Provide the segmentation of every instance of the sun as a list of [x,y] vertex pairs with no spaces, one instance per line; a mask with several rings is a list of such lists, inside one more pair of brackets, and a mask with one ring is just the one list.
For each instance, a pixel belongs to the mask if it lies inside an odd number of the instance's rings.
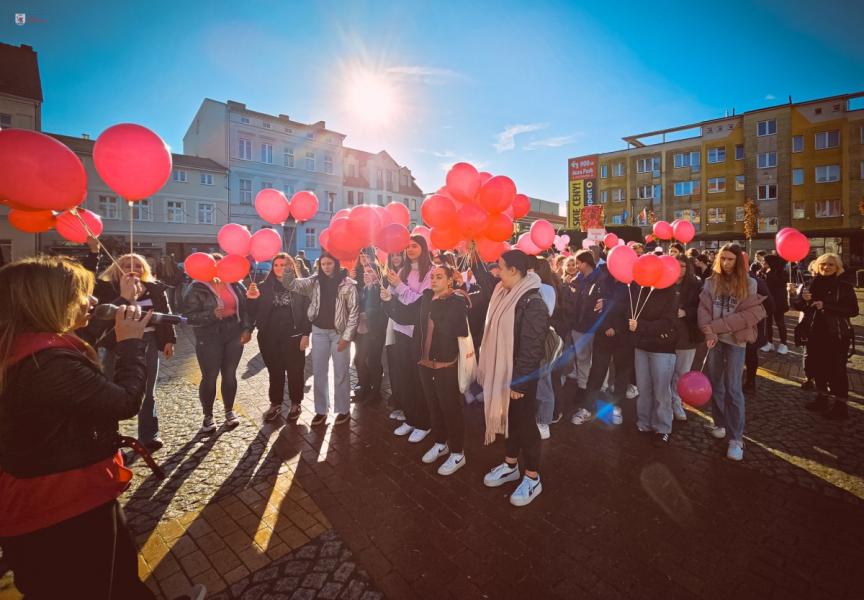
[[397,118],[399,110],[398,92],[395,85],[391,82],[385,74],[362,68],[355,68],[347,76],[344,91],[344,100],[345,108],[354,120],[365,125],[380,126],[391,122]]

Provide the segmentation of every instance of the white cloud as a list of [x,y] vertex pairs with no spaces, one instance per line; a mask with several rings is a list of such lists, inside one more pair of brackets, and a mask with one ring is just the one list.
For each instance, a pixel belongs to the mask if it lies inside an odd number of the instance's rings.
[[467,78],[463,74],[450,69],[415,65],[404,65],[386,68],[386,74],[397,80],[417,82],[427,84],[442,84],[452,81]]
[[777,97],[772,94],[767,94],[764,98],[764,99],[769,101],[773,100],[777,99],[775,98]]
[[532,141],[523,148],[526,150],[533,150],[546,147],[556,148],[574,143],[585,134],[580,132],[571,135],[552,137]]
[[415,150],[419,153],[426,154],[433,156],[437,158],[454,158],[456,155],[453,150],[447,150],[441,151],[429,150],[420,148],[420,149]]
[[548,123],[534,123],[532,124],[520,124],[507,126],[504,130],[496,135],[497,140],[494,146],[497,152],[501,153],[515,148],[515,136],[540,130],[548,127]]

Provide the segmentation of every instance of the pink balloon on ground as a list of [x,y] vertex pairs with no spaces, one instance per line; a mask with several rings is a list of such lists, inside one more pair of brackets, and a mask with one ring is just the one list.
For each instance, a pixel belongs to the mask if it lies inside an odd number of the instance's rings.
[[659,256],[652,254],[644,254],[638,257],[633,267],[633,278],[640,286],[647,287],[655,287],[661,276],[663,271],[663,266]]
[[216,274],[216,260],[209,254],[201,252],[196,252],[188,256],[184,262],[184,270],[187,275],[194,280],[199,281],[208,282],[212,281]]
[[711,398],[713,390],[709,379],[706,375],[699,371],[690,371],[679,377],[676,387],[679,395],[684,402],[692,406],[697,407],[705,405]]
[[659,239],[664,240],[668,240],[672,238],[673,233],[671,225],[665,221],[657,221],[653,226],[652,230],[655,236]]
[[554,227],[545,219],[540,219],[531,224],[530,231],[530,235],[533,245],[542,250],[544,250],[550,247],[554,241],[555,233]]
[[248,255],[250,246],[251,234],[244,226],[234,223],[230,223],[221,227],[217,235],[217,240],[221,249],[227,254],[239,255],[244,256]]
[[229,255],[218,261],[216,265],[216,276],[222,283],[235,283],[240,281],[246,277],[250,270],[250,264],[245,256]]
[[479,190],[481,185],[480,177],[475,167],[467,163],[462,162],[454,165],[446,175],[446,182],[448,191],[458,200],[462,202],[474,202],[475,197]]
[[668,255],[659,257],[662,267],[662,272],[654,287],[658,289],[665,289],[675,284],[680,276],[681,265],[676,258]]
[[606,261],[608,270],[613,277],[618,281],[625,284],[630,284],[633,280],[633,267],[638,257],[633,249],[628,246],[617,246],[608,253]]
[[397,202],[391,202],[384,208],[392,217],[394,222],[400,224],[405,227],[409,225],[411,216],[408,208],[404,204]]
[[291,213],[297,222],[303,222],[312,218],[318,212],[319,204],[317,197],[313,192],[307,191],[302,191],[294,194],[290,200]]
[[272,229],[264,228],[254,233],[251,237],[249,251],[253,258],[257,262],[262,262],[271,260],[282,248],[282,239],[280,235]]
[[272,188],[265,188],[258,192],[255,199],[255,209],[259,216],[265,221],[272,224],[281,224],[288,220],[290,213],[290,205],[283,192]]
[[150,197],[161,189],[171,176],[172,166],[172,156],[167,145],[156,133],[140,125],[128,123],[111,126],[99,135],[93,147],[93,159],[95,168],[104,182],[124,199],[128,201],[135,201]]
[[[88,228],[94,237],[99,237],[103,231],[103,225],[101,217],[97,214],[82,208],[77,209],[78,217],[70,211],[66,211],[57,216],[55,224],[55,228],[59,235],[65,239],[72,242],[81,244],[86,243],[88,236]],[[82,224],[81,219],[85,222],[87,227]]]
[[695,226],[689,221],[683,220],[679,220],[672,226],[674,238],[685,244],[689,243],[695,237]]
[[519,236],[515,248],[520,250],[529,255],[537,255],[543,250],[533,243],[530,232],[525,232]]

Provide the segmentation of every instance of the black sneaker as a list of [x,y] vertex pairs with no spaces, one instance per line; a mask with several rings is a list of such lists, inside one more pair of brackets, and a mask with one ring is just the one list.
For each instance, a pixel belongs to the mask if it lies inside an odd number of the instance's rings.
[[298,404],[296,404],[291,406],[288,413],[288,421],[297,421],[301,414],[301,406]]
[[313,426],[317,426],[322,425],[326,423],[326,415],[322,414],[316,414],[313,418],[311,422],[312,427]]
[[150,441],[143,444],[144,446],[151,454],[156,452],[163,448],[164,444],[162,440],[158,437],[156,437]]
[[671,433],[657,433],[654,438],[652,444],[657,447],[662,447],[667,446],[671,439]]
[[846,401],[837,399],[824,414],[825,417],[832,420],[844,420],[848,418],[848,409]]
[[346,413],[341,413],[336,415],[336,417],[334,421],[334,425],[340,425],[349,421],[350,419],[350,414]]
[[829,399],[828,395],[820,393],[816,397],[815,399],[805,404],[805,409],[813,411],[824,411],[828,409],[829,405]]

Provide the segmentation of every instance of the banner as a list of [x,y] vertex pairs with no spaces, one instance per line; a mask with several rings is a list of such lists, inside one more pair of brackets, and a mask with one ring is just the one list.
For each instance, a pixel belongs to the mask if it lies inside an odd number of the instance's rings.
[[568,210],[568,229],[574,229],[579,227],[580,221],[580,216],[583,205],[584,197],[584,181],[579,180],[577,181],[571,181],[570,184]]
[[583,207],[594,205],[595,184],[598,161],[598,155],[591,155],[568,159],[568,179],[569,183],[568,198],[568,229],[574,229],[580,226],[580,218]]

